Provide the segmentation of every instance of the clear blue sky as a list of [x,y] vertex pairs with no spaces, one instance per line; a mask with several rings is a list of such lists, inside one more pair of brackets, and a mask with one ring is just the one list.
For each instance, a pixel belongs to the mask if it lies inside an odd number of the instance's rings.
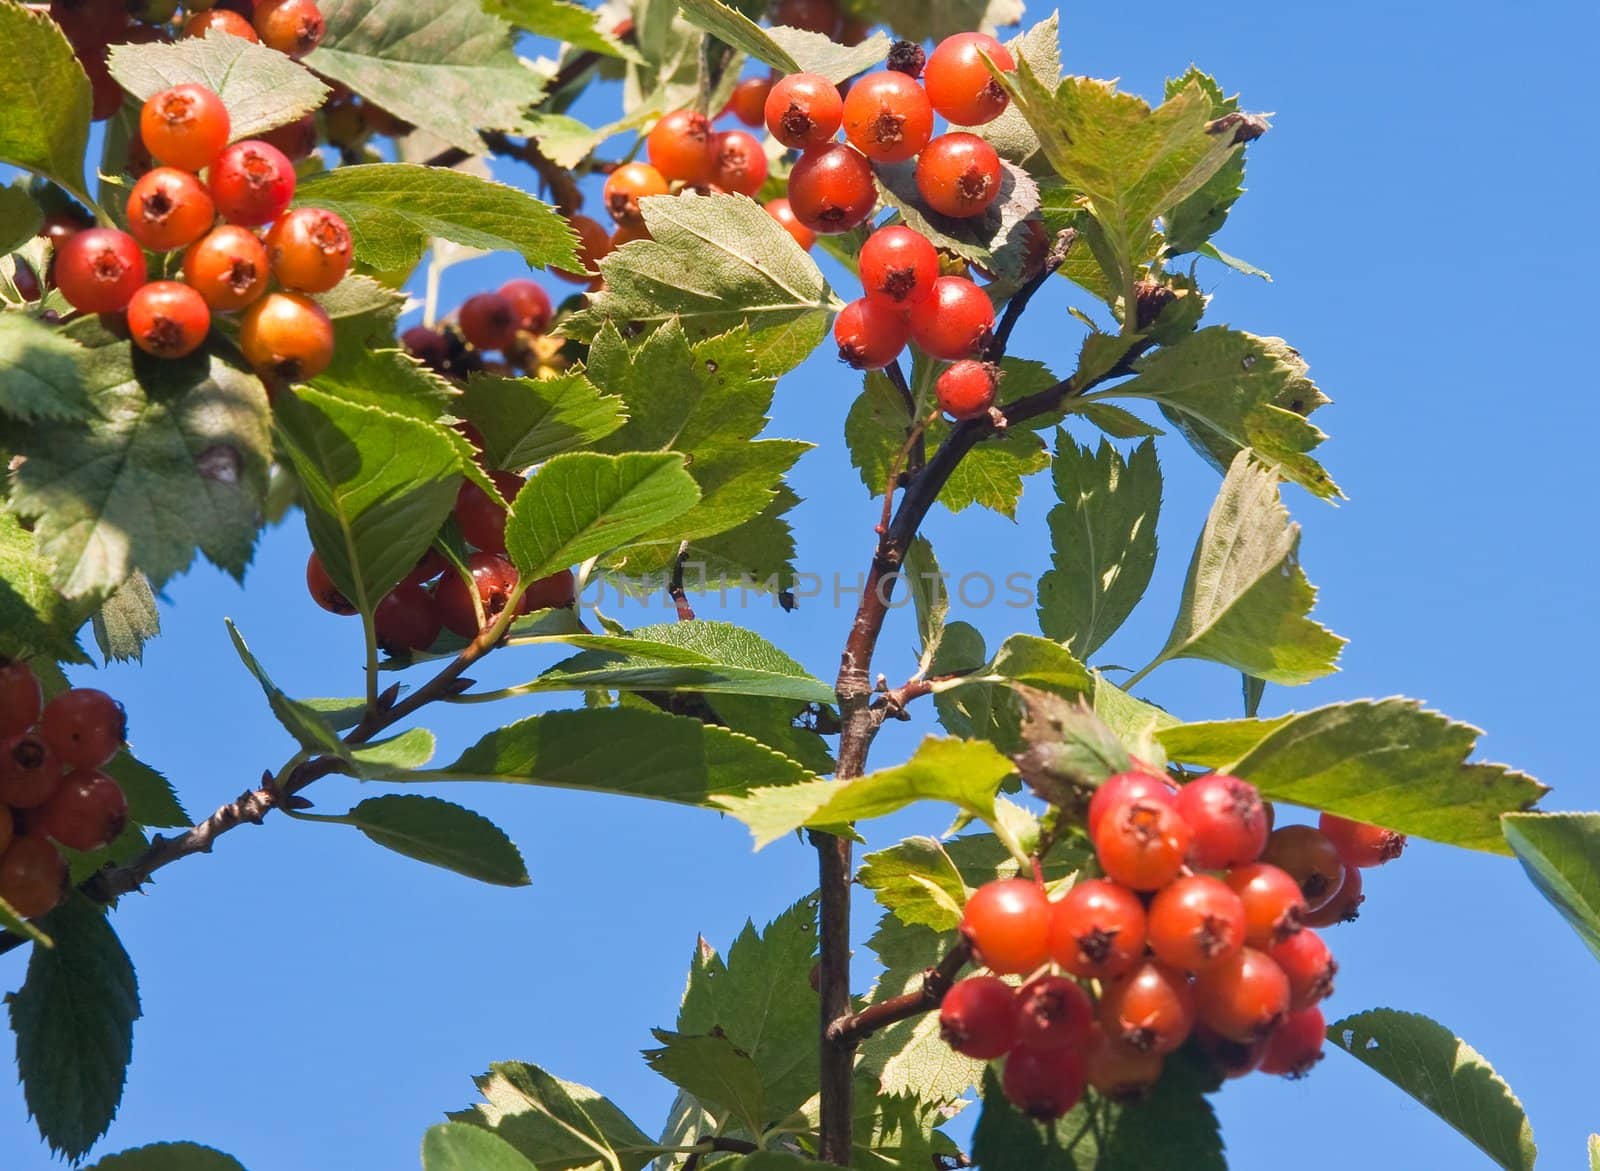
[[[1226,7],[1156,2],[1081,6],[1066,13],[1066,66],[1149,95],[1194,60],[1275,120],[1274,132],[1251,149],[1247,194],[1218,243],[1274,273],[1272,285],[1207,267],[1215,320],[1291,340],[1335,403],[1316,418],[1332,436],[1324,460],[1352,499],[1337,510],[1290,491],[1323,621],[1352,639],[1342,673],[1296,694],[1270,689],[1266,710],[1404,692],[1490,731],[1481,748],[1557,786],[1550,808],[1600,807],[1583,734],[1594,709],[1594,479],[1589,474],[1597,409],[1585,360],[1566,370],[1589,317],[1587,282],[1600,263],[1591,216],[1600,173],[1588,104],[1597,8],[1580,2],[1291,5],[1250,0]],[[524,849],[535,884],[517,892],[489,888],[391,856],[341,827],[272,822],[228,835],[213,856],[186,861],[118,910],[116,923],[138,964],[145,1011],[123,1112],[101,1150],[182,1137],[228,1149],[253,1170],[414,1167],[423,1129],[474,1097],[468,1078],[496,1059],[527,1059],[602,1090],[653,1131],[672,1093],[634,1054],[673,1016],[696,933],[724,948],[748,915],[762,923],[813,886],[812,854],[790,842],[753,855],[741,826],[694,810],[488,785],[451,792],[499,820]],[[1549,1167],[1576,1166],[1600,1111],[1574,1057],[1600,1042],[1600,968],[1509,861],[1415,843],[1400,864],[1373,876],[1362,921],[1331,933],[1342,967],[1332,1014],[1383,1006],[1428,1011],[1481,1049],[1523,1098]],[[359,691],[359,628],[315,609],[301,586],[307,539],[298,519],[265,534],[244,590],[207,566],[172,583],[147,663],[95,676],[127,703],[136,750],[168,773],[196,814],[234,796],[290,750],[228,646],[221,619],[232,616],[291,694]],[[1306,1082],[1251,1078],[1216,1099],[1234,1168],[1316,1171],[1350,1166],[1488,1166],[1467,1144],[1377,1076],[1334,1052]],[[808,504],[795,515],[803,569],[852,577],[867,563],[874,516],[839,440],[857,381],[823,352],[780,386],[773,432],[817,442],[794,478]],[[1191,544],[1218,480],[1183,444],[1168,441],[1161,558],[1147,604],[1103,653],[1103,661],[1144,661],[1165,636]],[[928,527],[946,569],[1038,573],[1047,563],[1048,481],[1030,481],[1017,526],[991,515],[935,513]],[[787,616],[761,605],[743,617],[828,678],[849,614],[822,598]],[[1177,663],[1154,674],[1143,691],[1189,718],[1238,714],[1237,676],[1219,667]],[[1061,290],[1039,300],[1012,349],[1065,370],[1075,349]],[[50,1167],[16,1092],[0,1096],[0,1162],[17,1171]],[[447,304],[512,274],[497,257],[451,271]],[[908,671],[912,636],[903,610],[884,638],[879,666],[895,679]],[[486,709],[429,718],[448,754],[475,736]],[[881,738],[874,760],[897,761],[931,725],[928,710]],[[873,828],[875,838],[943,829],[946,811],[928,808]],[[1032,616],[997,607],[963,614],[996,642]],[[357,799],[357,783],[331,778],[312,792],[327,809]],[[548,661],[537,657],[474,674],[526,679]],[[22,954],[0,957],[0,987],[21,981]],[[858,920],[863,939],[874,912],[863,899]]]

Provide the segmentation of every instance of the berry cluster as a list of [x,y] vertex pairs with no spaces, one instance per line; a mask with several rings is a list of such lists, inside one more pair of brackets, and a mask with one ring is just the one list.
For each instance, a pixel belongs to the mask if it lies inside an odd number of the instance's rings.
[[[1332,993],[1337,964],[1316,928],[1354,917],[1361,898],[1361,870],[1398,857],[1406,839],[1395,832],[1323,814],[1320,828],[1296,825],[1272,829],[1272,811],[1252,785],[1235,777],[1210,773],[1175,789],[1162,777],[1137,770],[1109,778],[1088,806],[1088,831],[1104,877],[1080,881],[1053,903],[1039,882],[1020,878],[987,883],[967,903],[961,929],[992,974],[967,978],[952,986],[941,1004],[941,1031],[952,1048],[975,1059],[1006,1059],[1001,1083],[1010,1101],[1034,1117],[1050,1120],[1070,1111],[1088,1085],[1109,1098],[1135,1097],[1158,1080],[1166,1057],[1191,1040],[1224,1077],[1257,1071],[1298,1077],[1321,1058],[1325,1025],[1319,1003]],[[999,977],[1025,976],[1019,989]]]
[[[140,110],[141,142],[161,164],[136,181],[125,204],[128,229],[90,228],[69,233],[58,245],[52,266],[55,285],[76,311],[98,313],[126,312],[128,331],[137,347],[160,358],[183,358],[203,344],[210,330],[212,312],[242,311],[238,343],[247,361],[263,376],[295,382],[317,375],[332,361],[333,325],[324,310],[306,295],[331,290],[351,267],[353,241],[346,223],[332,212],[314,208],[288,209],[297,182],[292,162],[277,148],[260,139],[229,143],[229,115],[219,97],[202,86],[186,83],[153,95]],[[144,248],[156,253],[182,249],[181,280],[148,280]],[[268,292],[274,277],[281,291]]]
[[[547,291],[528,278],[514,278],[493,291],[483,291],[466,298],[454,315],[455,320],[436,327],[417,325],[402,332],[401,343],[415,357],[436,372],[458,381],[478,369],[501,376],[519,372],[534,377],[552,376],[565,367],[564,340],[549,335],[555,311]],[[485,358],[485,354],[498,351],[499,360]]]
[[0,898],[25,919],[41,916],[57,905],[67,889],[68,865],[58,846],[80,851],[98,850],[112,843],[127,822],[127,802],[118,784],[99,770],[117,754],[125,738],[125,718],[122,707],[102,691],[84,688],[67,689],[45,704],[39,680],[26,662],[0,660]]

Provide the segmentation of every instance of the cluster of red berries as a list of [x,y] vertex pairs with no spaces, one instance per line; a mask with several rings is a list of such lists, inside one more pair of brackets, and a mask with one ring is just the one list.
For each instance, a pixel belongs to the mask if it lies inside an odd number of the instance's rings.
[[[458,380],[479,369],[502,376],[519,372],[532,376],[549,376],[564,368],[563,340],[548,335],[555,311],[547,291],[528,278],[514,278],[493,291],[482,291],[467,298],[455,313],[455,320],[436,327],[418,325],[403,331],[400,340],[410,353],[436,372]],[[485,353],[499,352],[500,360],[486,359]]]
[[800,29],[826,36],[849,47],[864,41],[870,29],[870,21],[843,11],[835,0],[778,0],[770,8],[770,19],[773,24]]
[[84,688],[67,689],[45,704],[39,680],[26,662],[0,660],[0,898],[25,919],[41,916],[57,905],[68,887],[68,863],[57,846],[88,852],[109,845],[122,832],[127,820],[127,802],[119,785],[99,770],[117,754],[126,736],[123,708],[102,691]]
[[[941,1031],[953,1049],[978,1059],[1006,1058],[1001,1082],[1009,1100],[1044,1121],[1064,1115],[1088,1087],[1114,1100],[1137,1096],[1158,1080],[1166,1057],[1192,1039],[1223,1077],[1238,1077],[1255,1070],[1297,1078],[1321,1058],[1326,1024],[1318,1003],[1332,993],[1337,964],[1315,928],[1354,918],[1360,901],[1360,870],[1398,857],[1406,840],[1396,832],[1324,814],[1319,828],[1297,825],[1272,829],[1272,811],[1252,785],[1235,777],[1210,773],[1175,789],[1163,777],[1137,771],[1111,777],[1088,805],[1088,830],[1104,877],[1080,881],[1053,903],[1039,882],[1020,878],[987,883],[967,903],[962,928],[978,958],[994,975],[971,977],[952,985],[941,1006]],[[1019,989],[999,978],[1007,974],[1026,977]]]
[[316,0],[181,0],[109,0],[51,0],[48,13],[62,29],[90,80],[93,95],[92,115],[95,120],[109,119],[123,104],[123,91],[110,74],[107,63],[109,49],[113,44],[167,42],[175,36],[201,36],[211,29],[261,43],[297,59],[311,52],[321,40],[326,26]]
[[[60,242],[52,265],[55,285],[76,311],[98,313],[126,312],[129,334],[140,349],[160,358],[182,358],[197,349],[209,334],[212,312],[242,311],[238,343],[247,361],[262,375],[294,382],[315,376],[331,362],[335,333],[326,312],[305,294],[325,292],[342,280],[352,261],[352,240],[347,224],[332,212],[314,208],[288,209],[297,182],[293,165],[279,149],[259,139],[229,143],[229,114],[217,95],[200,85],[184,84],[158,93],[145,102],[140,115],[140,136],[151,154],[162,163],[135,182],[126,204],[127,231],[97,227],[74,232]],[[182,249],[182,280],[148,281],[144,248],[157,253]],[[267,291],[274,277],[282,291]]]

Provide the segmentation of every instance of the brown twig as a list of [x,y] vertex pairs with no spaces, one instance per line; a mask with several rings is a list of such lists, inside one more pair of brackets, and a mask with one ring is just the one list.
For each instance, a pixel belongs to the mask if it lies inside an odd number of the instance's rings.
[[1009,300],[985,353],[990,361],[997,362],[1005,356],[1011,335],[1032,297],[1064,263],[1079,234],[1075,229],[1067,228],[1058,233],[1041,270],[1027,281]]
[[678,621],[694,621],[696,616],[688,600],[684,586],[684,571],[688,551],[686,542],[681,545],[674,563],[674,567],[668,587],[668,595],[674,602]]
[[964,937],[935,966],[924,971],[921,985],[916,990],[877,1003],[832,1021],[828,1029],[828,1039],[837,1044],[855,1045],[878,1030],[937,1008],[960,972],[971,959],[972,951],[970,944]]
[[[481,136],[488,151],[498,156],[512,158],[526,163],[536,171],[556,206],[564,215],[571,216],[581,210],[582,196],[573,173],[543,155],[534,137],[517,142],[501,131],[482,131]],[[470,152],[457,147],[452,147],[425,160],[424,166],[453,167],[471,157]]]
[[925,429],[915,430],[917,415],[916,397],[910,388],[903,370],[898,359],[884,368],[883,373],[902,398],[906,408],[908,421],[908,429],[913,429],[915,440],[910,452],[907,470],[911,475],[920,470],[926,460],[926,448]]
[[704,1154],[712,1152],[726,1152],[744,1154],[751,1154],[760,1149],[756,1143],[725,1136],[703,1136],[697,1145],[701,1148],[691,1153],[680,1171],[697,1171],[701,1158]]

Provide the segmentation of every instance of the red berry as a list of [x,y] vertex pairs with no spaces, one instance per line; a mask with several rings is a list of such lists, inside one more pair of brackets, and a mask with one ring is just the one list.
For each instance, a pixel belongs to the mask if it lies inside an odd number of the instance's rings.
[[1044,964],[1049,959],[1050,905],[1041,886],[1033,880],[1017,878],[989,882],[975,892],[966,904],[961,927],[983,963],[997,974],[1018,974],[1030,972]]
[[540,610],[571,606],[575,600],[575,576],[571,570],[561,570],[556,573],[533,581],[524,593],[519,613],[528,614]]
[[71,849],[82,851],[98,850],[108,845],[120,835],[128,820],[128,808],[125,796],[116,782],[94,768],[69,772],[30,821],[32,832],[40,833]]
[[41,735],[29,732],[0,741],[0,803],[15,809],[31,809],[44,802],[55,789],[63,773],[62,766]]
[[[485,629],[493,623],[510,602],[518,583],[518,574],[509,562],[495,554],[480,551],[469,555],[466,562],[482,610]],[[469,587],[459,572],[451,571],[442,578],[436,588],[435,595],[440,618],[446,628],[463,637],[473,638],[480,633],[477,613]]]
[[830,143],[842,125],[843,101],[836,85],[817,74],[797,73],[783,78],[774,84],[766,99],[764,113],[767,129],[783,146],[804,151]]
[[831,37],[839,30],[840,14],[835,0],[779,0],[773,13],[772,20],[774,24],[801,29]]
[[1197,1014],[1206,1026],[1226,1038],[1241,1043],[1248,1043],[1263,1037],[1280,1023],[1289,1010],[1291,992],[1288,978],[1280,967],[1263,952],[1246,947],[1197,975],[1194,989]]
[[994,976],[975,976],[957,982],[946,992],[940,1007],[940,1029],[942,1038],[955,1051],[979,1060],[989,1060],[1003,1056],[1014,1047],[1017,1033],[1017,1017],[1015,989]]
[[174,167],[157,167],[141,177],[131,190],[126,206],[129,233],[144,247],[156,251],[166,251],[186,246],[203,236],[211,227],[215,217],[215,208],[210,195],[194,174]]
[[116,755],[126,737],[126,715],[121,705],[104,691],[88,688],[74,688],[58,695],[45,705],[39,724],[40,733],[54,755],[64,767],[88,769],[98,768]]
[[185,250],[182,264],[184,280],[194,288],[213,311],[229,311],[243,309],[256,301],[265,293],[270,277],[270,264],[265,248],[252,232],[234,225],[223,225],[216,228]]
[[145,258],[132,236],[114,229],[91,228],[75,233],[58,247],[52,269],[57,288],[73,308],[86,313],[116,312],[125,309],[136,291],[145,283],[147,274]]
[[[435,370],[441,370],[450,359],[450,349],[448,341],[440,331],[419,325],[407,329],[400,335],[400,341],[409,353],[425,365]],[[482,445],[479,441],[476,445],[482,451]]]
[[352,237],[344,220],[333,213],[319,208],[297,208],[284,213],[275,220],[264,241],[274,275],[285,289],[310,293],[325,292],[335,287],[349,270],[353,257]]
[[910,318],[912,338],[929,356],[951,361],[975,356],[990,343],[994,322],[994,309],[986,293],[970,280],[955,276],[941,276],[934,283],[931,296],[913,305]]
[[1005,90],[994,77],[982,58],[986,54],[995,67],[1006,73],[1015,70],[1015,61],[1009,50],[994,38],[982,33],[968,32],[950,36],[941,42],[927,59],[923,78],[932,107],[954,124],[970,126],[990,122],[1005,110],[1009,100]]
[[1154,891],[1175,880],[1183,868],[1192,840],[1191,830],[1170,804],[1141,799],[1122,802],[1106,812],[1093,839],[1100,865],[1107,877],[1135,890]]
[[308,559],[306,569],[306,580],[308,591],[313,599],[321,608],[337,615],[348,616],[357,613],[357,608],[338,589],[327,572],[318,555],[313,550]]
[[[465,480],[458,491],[454,512],[458,528],[469,544],[486,552],[501,554],[506,553],[505,536],[507,506],[493,498],[473,481]],[[523,478],[512,473],[496,471],[489,474],[506,502],[514,501],[524,483]]]
[[955,218],[968,218],[982,215],[1000,194],[1003,173],[999,157],[993,146],[975,135],[962,132],[952,132],[939,136],[928,143],[919,156],[915,174],[918,189],[927,205],[938,213]]
[[226,221],[246,226],[263,225],[277,218],[288,206],[295,190],[296,178],[293,165],[283,152],[261,140],[246,140],[226,147],[211,165],[209,177],[210,190],[218,212]]
[[203,344],[210,330],[210,311],[200,293],[188,285],[177,281],[156,281],[143,286],[136,292],[127,309],[127,323],[131,338],[139,348],[156,357],[170,359],[187,356]]
[[937,401],[941,410],[951,418],[960,421],[986,416],[996,401],[1000,371],[993,364],[967,359],[955,363],[940,374],[935,387]]
[[144,103],[140,116],[140,137],[152,156],[164,164],[196,173],[210,165],[225,147],[230,136],[230,119],[225,105],[214,92],[198,84],[182,84],[155,94]]
[[1406,836],[1386,828],[1347,819],[1323,812],[1319,821],[1319,829],[1334,845],[1342,861],[1349,867],[1368,868],[1378,866],[1398,858],[1406,847]]
[[1238,778],[1220,774],[1210,774],[1188,782],[1178,792],[1176,807],[1195,833],[1190,863],[1201,869],[1223,869],[1255,861],[1264,849],[1269,831],[1265,810],[1256,787]]
[[0,738],[7,738],[27,732],[37,722],[43,706],[42,688],[34,672],[26,662],[0,660]]
[[1146,960],[1126,975],[1104,985],[1098,1008],[1099,1020],[1110,1038],[1141,1053],[1166,1055],[1181,1046],[1195,1023],[1195,1009],[1193,992],[1184,974],[1154,960]]
[[1244,946],[1246,930],[1245,910],[1239,897],[1220,880],[1204,875],[1195,875],[1177,879],[1157,893],[1148,911],[1148,938],[1151,949],[1162,962],[1192,972],[1201,972],[1220,963]]
[[9,806],[0,804],[0,855],[4,854],[15,834],[16,827],[14,817]]
[[1326,944],[1314,930],[1303,930],[1272,945],[1267,953],[1284,972],[1289,981],[1291,992],[1290,1006],[1292,1010],[1303,1009],[1319,1002],[1332,994],[1338,966]]
[[440,576],[448,566],[446,559],[436,550],[430,547],[413,568],[402,580],[403,585],[422,585],[432,581]]
[[1359,917],[1361,905],[1364,901],[1362,870],[1348,866],[1344,870],[1343,879],[1336,895],[1320,908],[1306,915],[1304,920],[1305,926],[1320,928],[1331,926],[1340,923],[1353,921]]
[[1259,1067],[1262,1072],[1297,1078],[1305,1076],[1322,1057],[1326,1033],[1326,1021],[1320,1009],[1314,1006],[1291,1014],[1268,1038],[1264,1055]]
[[1270,835],[1261,859],[1289,873],[1297,882],[1306,900],[1308,911],[1314,912],[1332,900],[1341,888],[1345,867],[1333,842],[1316,828],[1302,825],[1278,827]]
[[319,137],[315,115],[309,114],[260,135],[260,139],[281,150],[287,157],[296,162],[310,157],[317,148]]
[[1047,1122],[1064,1116],[1081,1099],[1085,1086],[1083,1063],[1077,1052],[1071,1049],[1037,1050],[1017,1047],[1007,1058],[1002,1076],[1002,1088],[1008,1100],[1024,1113],[1037,1120]]
[[770,216],[780,224],[802,250],[809,251],[816,243],[816,233],[801,223],[795,215],[787,197],[779,197],[767,202],[764,207]]
[[181,36],[186,37],[201,37],[214,28],[218,32],[238,37],[245,40],[258,43],[260,39],[250,21],[238,13],[224,8],[214,8],[191,16],[185,24]]
[[28,835],[15,838],[0,858],[0,898],[24,919],[32,919],[44,915],[56,906],[65,895],[69,877],[68,864],[54,846],[42,837]]
[[241,318],[239,340],[242,353],[258,373],[294,382],[307,380],[322,372],[333,359],[334,337],[332,322],[321,307],[305,296],[293,293],[270,293],[250,305]]
[[864,291],[870,296],[879,296],[898,303],[909,304],[925,299],[932,294],[934,284],[939,275],[939,256],[932,243],[920,233],[901,224],[876,230],[865,242],[859,254],[859,272]]
[[870,217],[877,203],[877,193],[871,165],[866,158],[849,145],[831,144],[808,150],[792,169],[789,179],[788,197],[792,211],[801,223],[820,234],[840,234],[858,226]]
[[891,71],[866,74],[852,85],[843,105],[843,127],[850,142],[874,162],[895,163],[914,158],[931,140],[933,127],[933,110],[921,85],[903,73]]
[[401,655],[413,650],[425,650],[435,642],[440,634],[442,623],[433,595],[420,585],[402,582],[382,598],[375,608],[373,618],[375,635],[378,645],[389,655]]
[[741,80],[730,94],[726,109],[746,125],[755,128],[763,125],[765,114],[765,105],[774,83],[770,77],[754,77]]
[[569,223],[578,237],[578,256],[583,272],[572,272],[556,268],[550,270],[554,275],[571,282],[597,289],[603,281],[598,275],[599,261],[612,250],[611,236],[595,219],[582,215],[569,216]]
[[1089,836],[1093,838],[1105,813],[1114,806],[1126,800],[1150,800],[1174,804],[1176,792],[1164,778],[1145,771],[1134,770],[1110,776],[1097,787],[1089,803],[1086,816],[1086,826]]
[[515,278],[502,285],[497,292],[511,304],[518,329],[534,334],[542,334],[548,329],[553,313],[550,297],[543,288],[534,281],[524,278]]
[[1074,981],[1056,975],[1041,975],[1028,982],[1016,993],[1017,1044],[1026,1048],[1040,1050],[1071,1048],[1081,1050],[1087,1044],[1094,1019],[1094,1008],[1088,994]]
[[643,218],[639,200],[646,197],[670,194],[669,183],[656,168],[647,163],[631,162],[620,166],[607,177],[603,190],[603,200],[610,215],[617,223],[640,222]]
[[1128,889],[1106,880],[1093,879],[1077,882],[1059,902],[1053,904],[1049,953],[1062,968],[1080,977],[1104,979],[1117,976],[1133,968],[1144,955],[1148,919],[1142,901]]
[[1165,1063],[1163,1055],[1155,1053],[1143,1053],[1110,1037],[1102,1026],[1095,1024],[1083,1053],[1085,1073],[1088,1084],[1104,1097],[1119,1102],[1135,1101],[1160,1079]]
[[768,174],[768,162],[760,141],[744,130],[734,129],[717,134],[714,139],[715,162],[711,182],[724,190],[753,197],[761,190]]
[[256,0],[253,21],[254,27],[263,43],[295,59],[303,57],[317,47],[323,37],[325,26],[323,16],[315,0]]
[[713,132],[705,115],[691,109],[680,109],[664,115],[649,132],[646,141],[646,148],[650,164],[668,181],[677,180],[690,185],[701,185],[711,181],[716,162]]
[[1245,911],[1246,941],[1249,946],[1265,949],[1299,931],[1306,914],[1305,899],[1293,877],[1277,867],[1266,863],[1252,863],[1230,870],[1225,877],[1226,883],[1240,899]]
[[838,315],[834,324],[834,335],[840,359],[856,369],[881,369],[894,361],[904,348],[909,337],[909,327],[900,308],[892,302],[870,296],[851,302]]
[[1194,1031],[1194,1038],[1198,1046],[1207,1057],[1218,1075],[1225,1079],[1237,1079],[1255,1071],[1259,1066],[1267,1048],[1267,1037],[1262,1037],[1250,1042],[1239,1042],[1223,1037],[1201,1023]]
[[462,333],[471,344],[482,350],[500,350],[514,342],[518,320],[516,311],[508,299],[496,292],[485,292],[469,297],[459,309],[458,320]]

